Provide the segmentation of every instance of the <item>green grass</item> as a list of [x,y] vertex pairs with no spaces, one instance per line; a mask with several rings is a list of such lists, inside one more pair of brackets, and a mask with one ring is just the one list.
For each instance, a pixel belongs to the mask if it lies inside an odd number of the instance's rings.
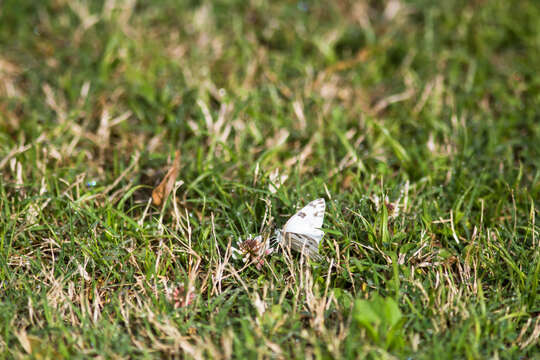
[[[165,357],[198,358],[468,358],[538,358],[540,354],[540,227],[538,223],[540,191],[540,4],[536,1],[296,1],[63,1],[1,0],[0,15],[0,352],[5,358]],[[315,263],[279,252],[266,257],[261,270],[228,257],[237,239],[280,228],[297,208],[318,197],[326,198],[325,237],[319,249],[325,260]],[[162,208],[147,206],[152,190],[166,174],[176,149],[182,153],[181,185]],[[189,305],[175,308],[172,290],[182,288],[194,293]],[[270,192],[270,174],[276,169],[289,177],[276,192]]]

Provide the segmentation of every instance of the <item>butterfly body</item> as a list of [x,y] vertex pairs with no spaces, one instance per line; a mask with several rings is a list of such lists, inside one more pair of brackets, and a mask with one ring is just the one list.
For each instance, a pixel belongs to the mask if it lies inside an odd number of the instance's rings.
[[278,234],[278,241],[283,241],[283,244],[315,260],[321,260],[322,258],[318,250],[319,244],[325,234],[321,229],[324,220],[325,206],[325,200],[321,198],[309,203],[289,219],[283,228]]

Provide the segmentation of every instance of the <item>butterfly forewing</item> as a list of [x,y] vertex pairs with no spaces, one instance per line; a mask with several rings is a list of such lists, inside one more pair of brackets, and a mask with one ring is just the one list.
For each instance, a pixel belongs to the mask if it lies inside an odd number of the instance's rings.
[[299,211],[289,219],[283,228],[283,233],[284,237],[293,249],[297,251],[302,252],[311,257],[316,259],[320,258],[318,251],[318,246],[325,233],[320,228],[323,224],[325,209],[325,200],[321,198],[311,202]]
[[322,238],[323,233],[320,229],[323,223],[325,210],[325,200],[321,198],[311,202],[299,211],[288,220],[283,229],[284,233],[293,233],[319,236]]

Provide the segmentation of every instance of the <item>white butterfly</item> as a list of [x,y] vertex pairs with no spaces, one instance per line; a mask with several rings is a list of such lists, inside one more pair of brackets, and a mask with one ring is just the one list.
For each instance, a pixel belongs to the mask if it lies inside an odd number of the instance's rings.
[[281,231],[277,231],[277,238],[278,242],[284,241],[284,246],[289,246],[293,249],[306,255],[315,260],[321,260],[322,258],[318,251],[319,244],[325,234],[321,229],[324,220],[325,206],[325,201],[322,197],[311,202],[299,211],[289,219]]

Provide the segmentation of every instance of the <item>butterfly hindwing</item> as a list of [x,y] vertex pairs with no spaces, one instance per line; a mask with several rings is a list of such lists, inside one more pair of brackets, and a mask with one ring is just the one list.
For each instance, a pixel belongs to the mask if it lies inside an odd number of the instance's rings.
[[299,234],[291,233],[286,233],[285,238],[286,240],[286,244],[290,245],[291,248],[297,251],[306,255],[315,260],[320,260],[321,258],[318,252],[318,242],[313,238],[309,236]]

